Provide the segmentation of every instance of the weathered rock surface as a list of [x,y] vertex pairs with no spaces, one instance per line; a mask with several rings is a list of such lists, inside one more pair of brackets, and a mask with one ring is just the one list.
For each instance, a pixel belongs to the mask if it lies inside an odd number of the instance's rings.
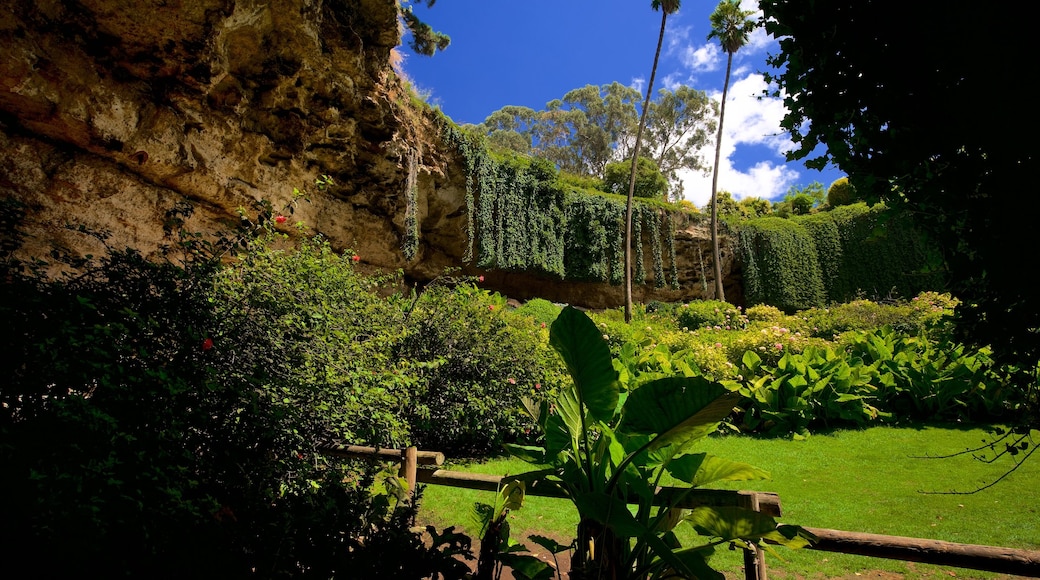
[[[110,232],[113,247],[133,246],[150,255],[172,241],[163,226],[168,211],[185,200],[197,208],[187,227],[206,232],[237,220],[239,207],[249,211],[256,200],[269,199],[277,210],[290,202],[294,188],[308,189],[310,202],[298,205],[292,218],[306,224],[308,233],[322,233],[339,249],[352,249],[372,269],[403,269],[408,279],[422,282],[456,265],[468,273],[478,272],[462,261],[466,244],[465,178],[460,160],[442,145],[433,120],[415,112],[390,65],[391,52],[400,40],[394,0],[171,0],[145,4],[129,0],[0,0],[0,199],[20,200],[26,210],[20,253],[43,256],[57,243],[81,253],[99,253],[96,240],[66,228],[68,222]],[[622,287],[558,281],[516,272],[483,272],[488,286],[520,300],[536,296],[594,307],[610,307],[623,303]],[[710,273],[710,239],[705,225],[688,224],[676,235],[681,291],[655,290],[652,284],[634,289],[637,300],[673,300],[703,297],[700,259]],[[422,242],[415,258],[408,262],[400,250],[404,226],[407,159],[416,152],[421,165],[418,175],[418,211]],[[739,296],[739,283],[731,274],[734,260],[726,247],[727,296],[732,301]],[[336,184],[320,192],[312,185],[320,175],[330,175]]]

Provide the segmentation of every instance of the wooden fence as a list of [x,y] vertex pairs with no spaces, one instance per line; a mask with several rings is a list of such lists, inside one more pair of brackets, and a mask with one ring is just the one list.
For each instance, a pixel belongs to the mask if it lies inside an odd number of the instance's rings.
[[[1040,551],[1034,551],[931,540],[807,527],[803,527],[819,539],[809,549],[954,567],[1040,578]],[[414,490],[417,483],[423,483],[496,492],[509,477],[444,470],[438,468],[446,458],[440,452],[420,451],[413,447],[401,450],[386,449],[349,445],[334,445],[321,450],[327,455],[376,461],[382,460],[400,463],[400,476],[407,481],[410,490]],[[687,490],[676,488],[662,488],[654,502],[667,503],[678,493],[685,493],[683,500],[676,506],[687,508],[698,506],[743,506],[776,517],[781,515],[780,497],[770,492],[715,490]],[[761,552],[749,550],[744,553],[746,580],[766,580],[765,560]],[[537,482],[525,491],[529,495],[544,497],[563,497],[556,487],[538,488]]]

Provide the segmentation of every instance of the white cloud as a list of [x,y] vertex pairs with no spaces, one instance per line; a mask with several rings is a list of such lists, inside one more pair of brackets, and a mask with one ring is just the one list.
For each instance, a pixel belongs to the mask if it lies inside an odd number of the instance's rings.
[[[760,74],[751,74],[731,84],[727,104],[717,189],[731,192],[736,200],[746,197],[778,198],[799,178],[799,172],[787,165],[782,155],[794,146],[780,127],[780,122],[786,112],[781,100],[773,98],[758,98],[767,85]],[[711,189],[711,175],[702,175],[688,172],[682,176],[686,198],[701,207],[709,201]],[[740,163],[742,146],[762,146],[772,151],[771,159],[761,159],[760,152],[758,161]],[[714,144],[702,151],[703,159],[711,166],[714,161]],[[715,91],[708,95],[717,100],[721,99],[721,91]],[[736,165],[747,166],[739,170]]]
[[641,77],[637,77],[632,79],[629,86],[634,89],[641,94],[645,93],[644,92],[644,87],[646,82],[645,78]]
[[771,35],[767,33],[765,29],[761,27],[757,27],[749,36],[747,44],[740,50],[750,54],[756,54],[772,48],[779,43]]
[[680,54],[680,62],[694,72],[706,72],[718,69],[720,65],[723,61],[721,48],[716,44],[709,44],[698,47],[692,46],[687,46]]

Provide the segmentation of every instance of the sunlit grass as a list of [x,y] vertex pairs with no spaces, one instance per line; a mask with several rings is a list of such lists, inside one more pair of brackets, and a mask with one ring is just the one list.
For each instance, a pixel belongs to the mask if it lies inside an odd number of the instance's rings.
[[[948,455],[993,439],[986,429],[924,426],[916,428],[876,427],[865,430],[817,434],[804,441],[728,436],[714,437],[703,442],[701,449],[728,459],[743,461],[770,471],[772,480],[735,483],[719,487],[777,492],[781,497],[784,524],[1038,550],[1040,541],[1040,461],[1030,460],[1000,484],[973,494],[923,493],[928,492],[969,492],[997,479],[1014,465],[1007,460],[988,465],[967,455],[948,459],[925,459],[921,457]],[[786,562],[767,558],[771,577],[834,578],[881,570],[916,578],[994,578],[995,574],[808,550],[794,551],[778,548]],[[511,515],[514,537],[540,532],[566,541],[573,537],[576,513],[567,501],[530,497],[522,510]],[[493,493],[432,486],[428,487],[420,517],[441,527],[463,524],[473,536],[478,531],[471,515],[473,501],[494,502]],[[516,460],[496,460],[452,469],[502,474],[523,472],[528,466]],[[712,564],[734,578],[741,576],[741,552],[721,551]]]

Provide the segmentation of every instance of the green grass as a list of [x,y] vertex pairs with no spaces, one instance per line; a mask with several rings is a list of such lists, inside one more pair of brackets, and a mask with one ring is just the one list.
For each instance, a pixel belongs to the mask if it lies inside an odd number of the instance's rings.
[[[991,437],[981,428],[923,426],[918,428],[876,427],[860,431],[840,431],[799,441],[731,436],[714,437],[702,442],[701,449],[725,458],[747,462],[772,472],[772,480],[730,484],[727,488],[777,492],[781,497],[784,524],[1036,550],[1040,547],[1040,460],[1030,460],[1001,483],[972,495],[921,492],[969,492],[1002,476],[1013,464],[1004,460],[990,465],[965,456],[946,459],[923,459],[917,457],[945,455],[977,446]],[[767,557],[771,577],[834,578],[881,571],[919,578],[996,578],[995,574],[808,550],[795,551],[778,548],[785,561]],[[531,497],[510,519],[514,538],[537,532],[568,542],[572,537],[577,518],[573,507],[564,500]],[[474,537],[478,531],[472,517],[473,502],[493,503],[494,494],[430,485],[425,494],[419,518],[439,526],[462,525]],[[526,464],[512,459],[450,467],[484,473],[511,474],[526,471]],[[731,577],[740,577],[740,552],[721,551],[712,563]]]

